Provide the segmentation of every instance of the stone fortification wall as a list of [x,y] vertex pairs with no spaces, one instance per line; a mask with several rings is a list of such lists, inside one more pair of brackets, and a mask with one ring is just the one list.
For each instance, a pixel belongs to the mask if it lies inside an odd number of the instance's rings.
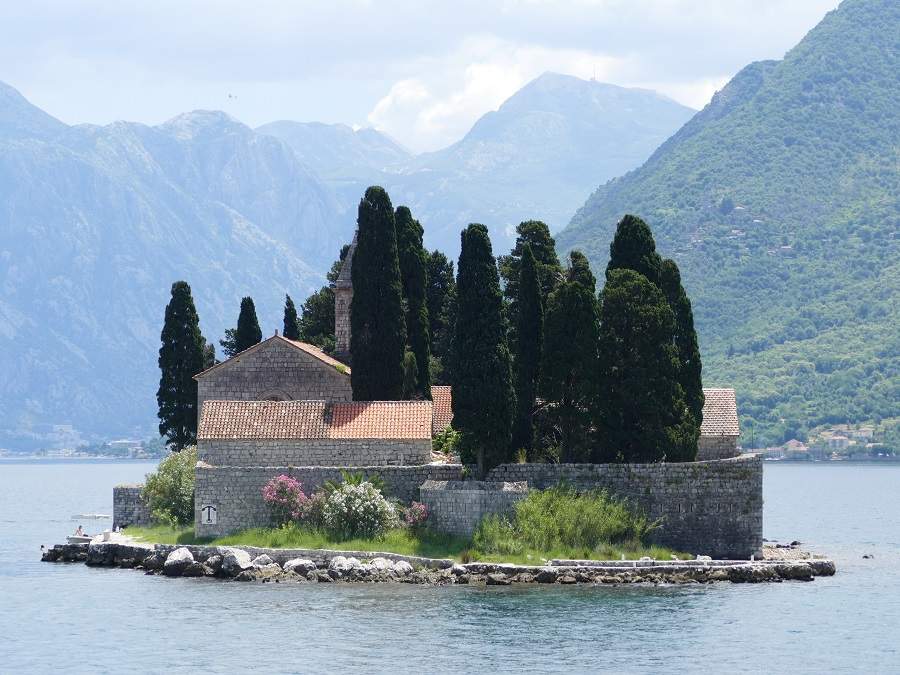
[[152,520],[150,510],[141,497],[142,485],[121,485],[113,487],[113,530],[119,527],[136,526],[147,526],[152,524]]
[[601,488],[641,509],[652,519],[661,521],[661,526],[652,537],[654,543],[687,552],[721,558],[748,558],[752,555],[762,555],[762,462],[759,456],[745,455],[738,458],[690,463],[570,465],[530,464],[504,464],[489,472],[488,481],[527,482],[530,488],[544,489],[564,481],[579,490]]
[[227,365],[209,373],[198,379],[198,411],[202,411],[203,402],[207,400],[305,400],[352,401],[352,389],[349,375],[282,340],[275,339],[268,342],[250,353],[235,359]]
[[[262,497],[262,487],[272,478],[281,474],[289,475],[300,481],[305,494],[311,494],[328,480],[341,481],[341,467],[292,467],[288,466],[250,467],[209,466],[199,463],[196,472],[195,511],[195,533],[199,536],[222,536],[245,528],[270,526],[270,512]],[[462,476],[462,465],[429,464],[416,466],[372,466],[342,467],[353,472],[362,472],[369,476],[378,475],[384,482],[386,495],[407,502],[419,499],[419,488],[426,480],[459,480]],[[215,524],[205,523],[201,509],[209,504],[215,507]]]
[[528,491],[528,484],[524,482],[441,481],[429,480],[420,487],[421,501],[427,506],[429,526],[443,532],[461,536],[470,536],[484,516],[494,514],[509,514],[515,502],[525,497]]
[[198,441],[198,457],[200,461],[217,466],[343,466],[404,466],[429,463],[431,459],[431,439],[395,440],[363,439],[294,439],[272,440],[202,440]]
[[699,440],[698,447],[697,461],[724,459],[736,457],[740,454],[738,448],[738,436],[705,436],[701,435]]

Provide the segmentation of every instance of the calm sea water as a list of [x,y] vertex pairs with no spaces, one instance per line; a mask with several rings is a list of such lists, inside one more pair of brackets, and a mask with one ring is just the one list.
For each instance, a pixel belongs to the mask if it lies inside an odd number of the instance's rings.
[[403,585],[263,585],[152,577],[136,572],[39,563],[39,545],[58,543],[82,521],[89,531],[110,521],[72,520],[73,513],[111,513],[111,485],[139,480],[154,466],[146,463],[0,462],[0,672],[146,672],[195,673],[352,671],[429,673],[442,672],[900,672],[900,467],[855,465],[767,465],[765,469],[765,534],[769,539],[798,540],[837,559],[839,575],[809,583],[677,587],[425,588]]

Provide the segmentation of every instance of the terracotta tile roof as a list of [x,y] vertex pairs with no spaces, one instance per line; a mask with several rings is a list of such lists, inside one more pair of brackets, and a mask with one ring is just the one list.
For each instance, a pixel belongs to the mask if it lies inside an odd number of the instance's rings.
[[193,379],[199,379],[214,371],[227,366],[237,360],[254,352],[275,341],[281,341],[335,368],[349,377],[351,373],[350,367],[327,354],[313,344],[291,340],[279,335],[275,335],[256,344],[224,361],[213,366],[195,375]]
[[703,418],[701,426],[701,436],[739,436],[740,433],[735,394],[734,389],[703,388],[705,401],[703,409]]
[[451,424],[453,418],[452,405],[452,391],[450,386],[444,385],[436,385],[431,387],[433,410],[432,433],[435,435],[441,432]]
[[197,440],[228,439],[250,440],[269,439],[371,439],[400,440],[431,439],[432,405],[430,401],[407,401],[328,403],[324,401],[210,401],[204,402]]

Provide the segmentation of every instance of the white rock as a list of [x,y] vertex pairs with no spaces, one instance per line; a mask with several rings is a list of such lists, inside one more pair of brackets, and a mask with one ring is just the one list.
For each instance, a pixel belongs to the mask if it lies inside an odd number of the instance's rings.
[[352,567],[349,563],[348,559],[344,556],[339,555],[334,557],[329,561],[328,568],[330,571],[343,572],[349,571]]
[[274,562],[270,556],[266,554],[262,554],[254,558],[251,562],[252,567],[258,567],[262,568],[270,565]]
[[455,575],[455,576],[459,576],[468,573],[468,571],[466,567],[460,564],[454,564],[451,569],[451,573]]
[[219,552],[223,557],[222,566],[222,570],[226,575],[235,576],[241,572],[252,567],[252,563],[249,554],[241,549],[229,548],[224,548]]
[[299,558],[288,560],[284,565],[284,572],[292,572],[305,576],[310,572],[316,570],[316,565],[312,560]]
[[392,565],[391,561],[385,558],[381,557],[377,557],[373,559],[369,563],[373,570],[382,571],[386,571],[391,569]]
[[181,547],[170,552],[165,561],[163,568],[165,574],[170,575],[177,575],[182,573],[187,566],[194,562],[194,558],[192,554],[187,548]]
[[350,557],[346,559],[347,563],[351,569],[359,568],[363,565],[360,560],[354,557]]
[[404,576],[412,573],[414,568],[407,562],[402,560],[394,563],[393,564],[392,568],[394,572],[401,576]]

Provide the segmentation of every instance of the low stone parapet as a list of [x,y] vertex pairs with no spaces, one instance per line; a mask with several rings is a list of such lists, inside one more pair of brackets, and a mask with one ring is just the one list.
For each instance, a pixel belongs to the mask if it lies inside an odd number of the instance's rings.
[[564,482],[577,490],[604,489],[617,499],[622,499],[660,525],[650,536],[651,543],[690,553],[724,559],[749,559],[753,556],[761,557],[763,528],[762,461],[758,455],[743,455],[738,458],[682,463],[626,464],[506,464],[498,466],[488,474],[488,481],[526,481],[532,489],[545,489]]
[[429,480],[420,487],[420,498],[427,508],[429,526],[435,530],[459,536],[471,536],[482,519],[487,516],[510,514],[515,503],[527,496],[528,488],[527,482],[441,481]]
[[152,518],[150,509],[144,501],[141,495],[144,486],[139,484],[117,485],[113,489],[113,530],[123,527],[132,526],[148,526],[152,524]]

